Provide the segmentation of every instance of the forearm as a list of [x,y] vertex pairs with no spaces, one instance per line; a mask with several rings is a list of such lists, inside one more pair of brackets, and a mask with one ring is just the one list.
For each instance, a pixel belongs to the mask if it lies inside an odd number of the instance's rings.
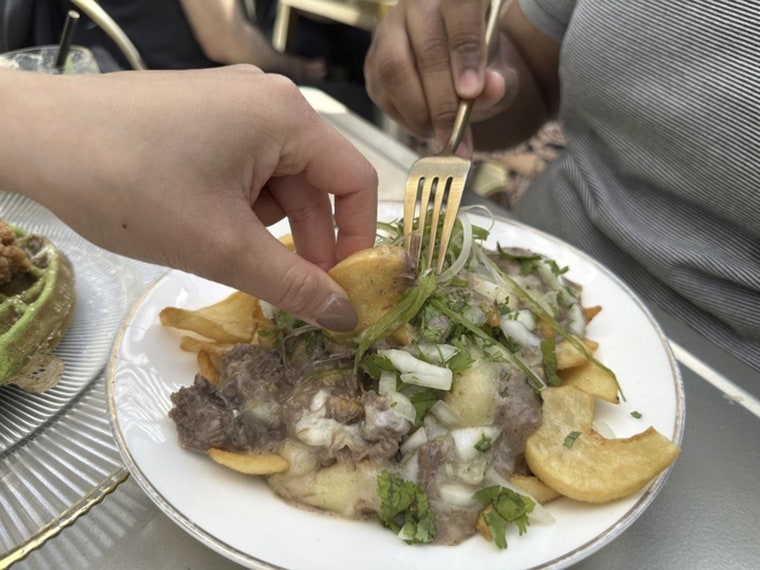
[[0,122],[3,130],[0,145],[0,190],[24,194],[54,210],[80,200],[101,201],[110,199],[105,188],[140,163],[138,159],[130,162],[119,149],[129,143],[125,131],[112,128],[114,108],[126,116],[133,100],[128,96],[118,105],[113,92],[104,100],[102,86],[118,80],[123,74],[57,76],[26,72],[0,71]]
[[286,72],[287,58],[276,51],[263,33],[248,22],[236,0],[181,0],[182,6],[197,40],[207,57],[213,61],[222,64],[246,63],[255,65],[266,71]]
[[[69,108],[71,103],[54,95],[58,78],[36,73],[0,70],[0,121],[3,131],[0,141],[0,190],[25,194],[35,198],[49,182],[48,174],[50,167],[54,168],[60,154],[72,147],[71,138],[62,136],[61,127],[69,113],[77,111]],[[61,152],[54,154],[55,147]],[[43,129],[38,125],[46,125]]]

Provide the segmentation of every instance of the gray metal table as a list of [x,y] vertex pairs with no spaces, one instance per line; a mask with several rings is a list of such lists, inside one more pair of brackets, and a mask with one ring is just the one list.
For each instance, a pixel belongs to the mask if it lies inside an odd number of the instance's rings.
[[[651,309],[671,342],[684,376],[687,415],[683,451],[662,491],[646,512],[616,540],[576,566],[585,569],[635,569],[642,568],[727,569],[760,568],[760,536],[756,524],[760,510],[760,445],[760,373],[747,367],[660,310]],[[240,567],[201,545],[159,511],[131,478],[126,480],[109,497],[14,566],[13,570],[68,569],[231,569]],[[405,175],[415,156],[388,136],[320,93],[306,90],[306,94],[322,115],[361,149],[378,169],[382,199],[399,199]],[[155,268],[147,268],[146,275],[155,275]]]

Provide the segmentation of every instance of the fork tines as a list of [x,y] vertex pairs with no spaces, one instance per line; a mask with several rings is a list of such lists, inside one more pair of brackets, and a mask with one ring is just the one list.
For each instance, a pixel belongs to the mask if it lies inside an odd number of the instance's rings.
[[[470,161],[455,157],[426,157],[418,161],[421,168],[412,168],[406,186],[404,210],[404,226],[405,246],[414,264],[419,266],[423,242],[427,240],[427,252],[426,267],[431,267],[436,249],[438,253],[436,264],[436,274],[441,272],[471,165]],[[436,248],[441,211],[445,214],[440,237]],[[431,215],[428,238],[424,236],[428,214]]]

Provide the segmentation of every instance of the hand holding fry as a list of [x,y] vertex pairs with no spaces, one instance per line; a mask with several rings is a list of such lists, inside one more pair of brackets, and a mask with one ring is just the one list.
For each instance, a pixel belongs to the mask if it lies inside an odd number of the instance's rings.
[[[13,78],[16,99],[27,99],[47,128],[44,140],[32,140],[22,112],[11,121],[3,150],[7,163],[21,165],[0,181],[4,190],[22,192],[52,209],[67,224],[98,245],[127,256],[188,271],[261,298],[308,321],[338,330],[352,330],[357,317],[343,290],[325,272],[339,260],[373,244],[375,234],[377,177],[369,162],[317,114],[292,82],[249,66],[231,67],[183,72],[115,73],[93,76],[53,76],[26,73]],[[297,253],[290,251],[271,236],[266,227],[283,218],[289,218]],[[58,100],[78,101],[63,114],[44,97],[54,89]],[[24,168],[29,156],[47,156],[45,163]],[[329,195],[334,195],[334,214]]]

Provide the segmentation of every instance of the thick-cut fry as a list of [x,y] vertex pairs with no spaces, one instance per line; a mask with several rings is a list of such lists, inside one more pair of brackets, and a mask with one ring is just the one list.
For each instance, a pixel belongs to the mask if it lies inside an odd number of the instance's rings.
[[[556,348],[557,362],[557,369],[561,370],[581,365],[588,361],[587,357],[570,342],[566,339],[558,343]],[[581,339],[576,339],[585,347],[587,352],[592,356],[598,347],[598,343],[590,339]]]
[[207,451],[209,457],[217,463],[234,470],[242,473],[254,475],[268,475],[287,471],[289,467],[289,462],[284,458],[277,454],[257,454],[238,452],[225,451],[220,449],[212,448]]
[[222,355],[234,346],[232,343],[224,343],[202,339],[196,337],[186,336],[182,336],[180,340],[180,349],[187,352],[197,353],[201,351],[205,351],[210,353]]
[[509,482],[518,490],[529,495],[542,505],[552,501],[562,496],[561,494],[544,483],[534,476],[514,474],[510,477]]
[[161,323],[165,326],[191,331],[218,342],[229,343],[247,343],[252,341],[255,331],[264,326],[271,326],[270,322],[263,314],[258,299],[242,292],[236,291],[218,303],[195,310],[172,307],[165,308],[159,313]]
[[288,233],[281,236],[277,239],[291,251],[295,251],[295,246],[292,234]]
[[539,429],[527,438],[525,455],[528,466],[537,477],[561,494],[574,499],[594,503],[603,503],[626,497],[641,489],[678,457],[681,449],[652,427],[630,438],[606,439],[593,430],[594,397],[572,386],[543,389],[542,421]]
[[579,366],[564,369],[558,372],[562,381],[561,385],[566,386],[573,386],[593,396],[615,404],[619,403],[619,392],[617,383],[615,379],[609,372],[592,362],[587,361]]
[[373,324],[389,310],[393,307],[412,282],[412,277],[409,271],[409,259],[404,249],[397,246],[385,245],[359,251],[348,257],[333,267],[328,273],[347,293],[358,314],[359,321],[356,332],[360,331]]
[[590,307],[583,307],[582,311],[586,322],[587,323],[591,322],[596,315],[602,310],[602,307],[598,305]]
[[212,384],[216,385],[219,381],[219,376],[221,368],[221,358],[220,356],[201,349],[196,355],[200,375],[207,379]]

